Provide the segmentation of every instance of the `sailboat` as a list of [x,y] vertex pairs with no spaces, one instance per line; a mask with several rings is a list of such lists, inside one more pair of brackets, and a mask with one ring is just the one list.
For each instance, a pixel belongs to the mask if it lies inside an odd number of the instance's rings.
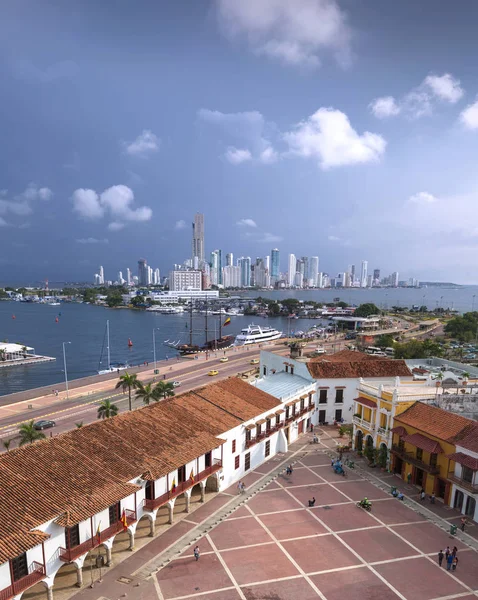
[[[98,368],[98,374],[101,375],[117,372],[128,368],[128,364],[116,363],[111,363],[110,346],[110,339],[109,320],[106,320],[106,326],[105,337],[103,340],[103,344],[100,356]],[[107,361],[108,369],[101,369],[102,359],[105,342],[106,341],[107,357]]]
[[[208,312],[207,299],[206,297],[205,316],[205,343],[201,345],[197,344],[193,344],[193,303],[191,298],[190,305],[189,343],[181,344],[178,342],[172,344],[169,340],[165,341],[166,345],[176,350],[182,355],[191,355],[199,353],[209,352],[219,350],[223,350],[232,347],[234,340],[234,336],[230,335],[224,336],[222,334],[222,317],[220,317],[219,324],[219,338],[215,336],[213,340],[208,340]],[[228,325],[231,319],[227,319],[225,324]]]

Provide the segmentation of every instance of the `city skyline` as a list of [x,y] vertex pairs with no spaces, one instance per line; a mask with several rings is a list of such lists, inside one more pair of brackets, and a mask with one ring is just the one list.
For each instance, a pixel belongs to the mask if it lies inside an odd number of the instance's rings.
[[[476,46],[473,15],[478,16],[478,4],[463,0],[462,11],[430,1],[394,3],[386,9],[376,0],[361,5],[344,0],[277,0],[263,4],[250,0],[206,0],[200,3],[146,2],[141,12],[133,4],[74,0],[55,9],[45,0],[5,2],[0,28],[2,102],[0,164],[0,228],[5,249],[0,258],[2,279],[11,282],[89,280],[101,263],[109,274],[145,256],[165,274],[180,257],[193,257],[191,223],[197,210],[205,215],[207,245],[195,253],[207,260],[214,249],[237,256],[270,257],[271,248],[306,257],[318,256],[326,272],[338,274],[354,261],[360,276],[362,256],[368,260],[368,276],[375,267],[412,278],[463,283],[476,283],[474,263],[478,240],[472,216],[477,198],[474,158],[478,141],[477,68],[472,50]],[[198,243],[203,238],[198,222]]]

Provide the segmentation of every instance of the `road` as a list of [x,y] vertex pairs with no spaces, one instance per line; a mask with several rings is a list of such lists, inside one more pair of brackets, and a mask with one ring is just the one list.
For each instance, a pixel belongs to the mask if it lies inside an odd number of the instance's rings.
[[[0,442],[12,440],[10,448],[16,447],[18,440],[18,427],[26,421],[45,419],[54,420],[57,425],[53,428],[44,430],[45,435],[52,436],[73,429],[77,423],[87,424],[96,421],[98,404],[103,400],[110,399],[119,409],[119,413],[128,410],[128,393],[124,394],[115,389],[118,378],[93,383],[72,390],[67,400],[65,391],[57,397],[52,394],[32,399],[18,401],[0,407]],[[215,381],[256,369],[249,361],[259,357],[260,350],[272,350],[276,353],[287,355],[290,349],[281,341],[274,344],[231,349],[227,353],[228,363],[220,363],[221,352],[211,356],[206,360],[205,356],[200,356],[197,360],[163,361],[157,365],[161,375],[155,377],[153,366],[139,373],[139,378],[143,383],[162,379],[162,374],[166,374],[166,381],[178,381],[182,384],[176,389],[176,393],[183,393]],[[321,343],[330,353],[344,348],[343,339]],[[213,369],[219,370],[219,375],[212,377],[207,375],[208,371]],[[139,401],[135,400],[133,391],[133,409],[141,406]],[[307,344],[306,350],[317,346],[318,341]],[[0,452],[5,450],[2,443]]]

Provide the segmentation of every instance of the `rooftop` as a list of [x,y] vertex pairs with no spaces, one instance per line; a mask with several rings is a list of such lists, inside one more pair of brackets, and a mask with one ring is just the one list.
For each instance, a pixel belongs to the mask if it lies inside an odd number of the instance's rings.
[[339,378],[373,378],[396,377],[411,377],[411,373],[404,360],[397,360],[373,356],[358,352],[345,350],[329,356],[323,356],[310,359],[306,365],[312,377],[316,379]]
[[0,496],[0,563],[16,556],[39,543],[38,534],[32,534],[30,530],[54,519],[64,527],[84,520],[134,492],[139,487],[129,482],[138,477],[145,479],[157,479],[224,443],[217,436],[279,405],[278,400],[238,379],[230,378],[204,387],[107,420],[101,421],[13,450],[0,456],[0,478],[2,489]]
[[454,413],[419,402],[415,402],[410,408],[395,417],[395,423],[403,425],[407,425],[419,430],[424,433],[444,441],[454,443],[458,436],[464,436],[471,432],[476,425],[473,421]]
[[311,381],[297,375],[283,372],[279,372],[258,380],[252,384],[254,388],[260,390],[277,398],[286,398],[300,392],[307,386],[311,386]]

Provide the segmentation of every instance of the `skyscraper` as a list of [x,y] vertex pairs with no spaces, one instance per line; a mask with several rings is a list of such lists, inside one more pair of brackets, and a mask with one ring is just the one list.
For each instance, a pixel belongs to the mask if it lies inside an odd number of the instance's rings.
[[99,269],[99,284],[102,285],[105,283],[104,272],[103,266],[100,266]]
[[204,247],[204,215],[200,213],[196,213],[192,227],[192,254],[193,266],[195,261],[196,257],[199,264],[204,261],[205,254]]
[[227,253],[226,256],[226,265],[224,266],[233,266],[233,253]]
[[350,273],[351,277],[351,284],[354,285],[356,277],[356,270],[355,265],[351,265]]
[[295,278],[297,262],[296,258],[294,254],[289,254],[288,261],[288,281],[289,287],[290,287],[294,286],[295,282]]
[[309,286],[314,287],[319,287],[318,284],[319,259],[317,256],[309,257]]
[[148,285],[148,267],[146,259],[140,259],[138,262],[138,281],[139,285],[144,286]]
[[211,282],[213,285],[217,285],[222,284],[222,279],[221,250],[213,250],[210,255],[210,272]]
[[250,287],[251,283],[251,261],[250,257],[242,257],[238,259],[238,264],[241,268],[241,287]]
[[368,261],[362,261],[361,266],[361,273],[360,286],[363,287],[367,287],[367,278],[368,272],[367,274],[368,268]]
[[275,280],[279,280],[280,266],[280,251],[276,248],[271,250],[270,258],[271,256],[270,265],[270,274],[271,278],[275,278]]
[[131,271],[128,267],[126,270],[126,282],[128,286],[131,286],[133,282],[132,281]]

